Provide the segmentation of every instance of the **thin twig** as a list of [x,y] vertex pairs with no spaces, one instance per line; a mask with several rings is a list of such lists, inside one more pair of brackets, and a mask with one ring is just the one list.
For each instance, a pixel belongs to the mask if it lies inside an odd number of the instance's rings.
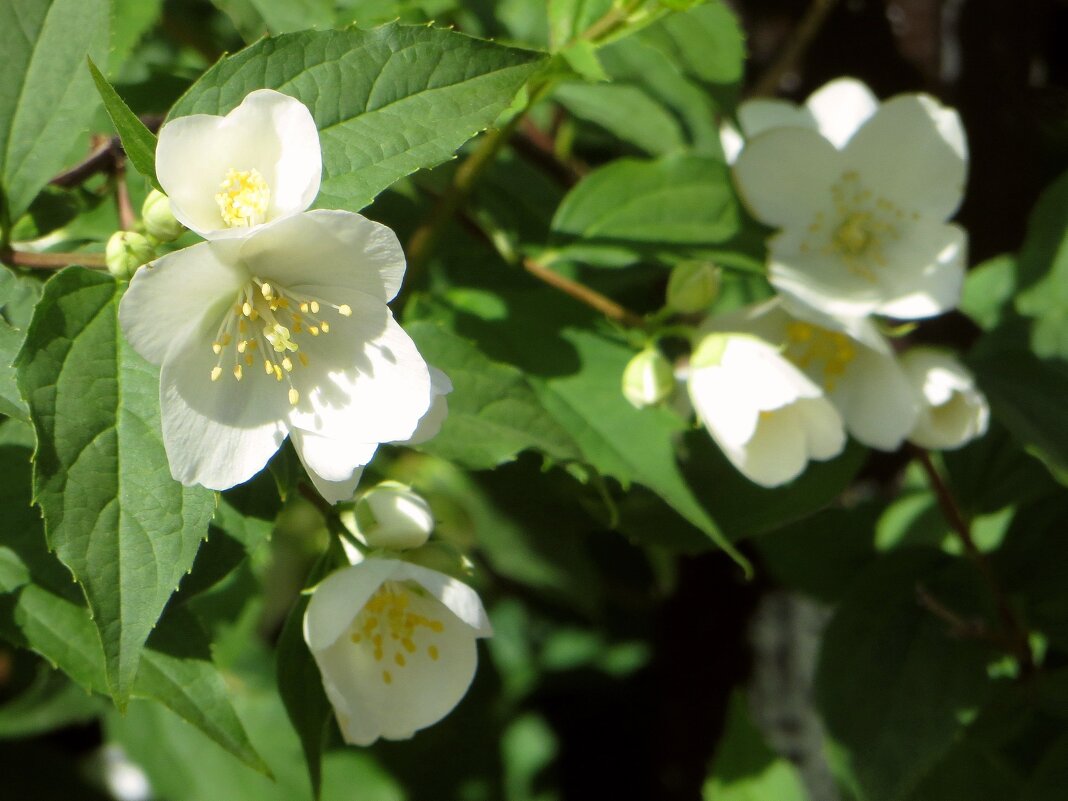
[[589,166],[577,159],[571,158],[564,160],[557,155],[553,137],[539,128],[528,118],[524,118],[520,131],[512,140],[512,147],[519,153],[551,174],[563,185],[569,188],[573,186],[590,171]]
[[813,0],[779,55],[755,83],[748,94],[752,97],[771,96],[776,93],[781,79],[796,66],[816,37],[830,13],[836,5],[837,0]]
[[952,636],[962,639],[972,639],[989,641],[1002,648],[1006,647],[1005,641],[993,633],[981,618],[967,618],[950,608],[936,597],[925,587],[921,584],[917,583],[915,590],[917,600],[919,604],[941,620],[949,625]]
[[60,269],[73,265],[79,265],[93,269],[106,267],[104,253],[80,253],[48,252],[40,253],[17,250],[7,248],[0,251],[0,262],[13,266],[17,266],[35,269],[51,270]]
[[589,287],[566,277],[529,258],[523,258],[522,265],[527,272],[550,286],[561,291],[576,300],[600,312],[610,319],[628,327],[643,329],[647,326],[645,320],[639,315]]
[[[83,183],[95,174],[114,171],[115,165],[115,157],[124,153],[119,136],[114,136],[102,142],[94,147],[88,156],[79,163],[59,174],[49,181],[51,185],[63,188],[72,188]],[[156,132],[162,124],[163,118],[159,115],[147,115],[140,117],[150,131]]]
[[136,215],[132,206],[126,181],[126,173],[125,156],[118,153],[115,157],[114,175],[113,175],[115,196],[121,230],[132,231],[136,224]]
[[971,528],[949,488],[934,465],[929,453],[923,449],[914,447],[910,449],[925,472],[932,490],[936,497],[940,508],[951,529],[960,541],[967,555],[976,565],[995,602],[1010,650],[1020,662],[1022,671],[1029,674],[1036,668],[1026,630],[1012,608],[1007,595],[989,561],[977,545],[972,535]]

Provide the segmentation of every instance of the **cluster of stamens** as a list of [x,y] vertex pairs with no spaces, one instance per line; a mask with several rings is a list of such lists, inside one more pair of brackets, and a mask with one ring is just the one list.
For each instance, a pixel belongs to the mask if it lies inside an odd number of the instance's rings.
[[220,186],[220,192],[214,196],[222,218],[227,227],[250,227],[264,222],[270,201],[270,189],[262,174],[254,168],[240,171],[230,168]]
[[[876,268],[886,265],[885,244],[900,237],[900,226],[906,216],[904,211],[885,197],[876,197],[860,183],[860,175],[854,170],[845,171],[831,189],[833,213],[817,212],[808,229],[809,236],[801,246],[801,252],[806,253],[816,251],[823,255],[839,257],[851,272],[873,282],[877,281]],[[919,215],[912,213],[913,220]]]
[[810,367],[822,365],[823,384],[826,391],[833,391],[838,381],[857,354],[857,348],[853,340],[844,333],[831,331],[800,321],[793,321],[786,326],[786,356],[801,369],[807,371]]
[[301,348],[300,339],[328,334],[331,329],[329,321],[320,316],[326,308],[344,317],[352,316],[351,306],[333,304],[321,299],[283,289],[254,276],[238,295],[219,327],[212,348],[218,359],[211,373],[211,381],[218,381],[224,372],[224,361],[230,361],[229,371],[238,382],[242,380],[245,367],[253,367],[259,357],[266,375],[289,384],[288,400],[295,406],[299,400],[299,394],[289,376],[297,366],[308,366],[309,358]]
[[[353,621],[350,638],[353,643],[362,647],[370,647],[375,661],[383,665],[381,676],[382,682],[388,685],[393,681],[391,666],[403,669],[418,652],[416,640],[428,633],[439,634],[445,629],[442,621],[428,618],[411,610],[410,590],[403,585],[395,582],[385,582],[374,594]],[[440,654],[437,645],[429,644],[424,651],[432,661],[438,661]]]

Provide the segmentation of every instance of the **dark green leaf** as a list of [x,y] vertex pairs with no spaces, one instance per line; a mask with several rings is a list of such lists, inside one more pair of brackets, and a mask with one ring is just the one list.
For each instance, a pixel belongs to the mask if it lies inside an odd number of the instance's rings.
[[1031,214],[1026,238],[1018,258],[1019,293],[1016,299],[1016,307],[1020,313],[1033,319],[1031,339],[1033,349],[1038,356],[1068,358],[1068,174],[1064,174],[1043,193]]
[[448,397],[449,413],[439,434],[420,448],[473,469],[486,469],[514,459],[521,450],[535,448],[556,461],[579,460],[580,452],[569,434],[545,411],[534,391],[521,372],[510,366],[492,361],[482,354],[474,344],[430,322],[415,322],[406,328],[428,362],[443,370],[453,382],[454,390]]
[[267,87],[290,93],[309,107],[319,128],[323,153],[323,179],[317,204],[322,207],[361,210],[381,191],[411,172],[437,165],[453,156],[463,143],[493,123],[542,61],[538,54],[471,38],[455,31],[390,24],[373,30],[309,31],[265,39],[232,56],[224,58],[200,78],[172,109],[171,118],[196,113],[223,114],[233,109],[251,90]]
[[19,385],[31,410],[37,435],[34,476],[35,495],[43,510],[49,543],[82,587],[103,643],[109,688],[120,705],[128,698],[144,642],[183,575],[189,570],[213,512],[214,494],[201,488],[184,488],[171,478],[160,432],[157,371],[128,347],[119,328],[117,311],[121,288],[110,276],[70,267],[48,282],[18,359]]
[[93,696],[58,671],[40,665],[32,683],[20,694],[0,707],[0,739],[25,737],[47,732],[70,725],[84,723],[99,716],[104,708],[105,701],[98,696]]

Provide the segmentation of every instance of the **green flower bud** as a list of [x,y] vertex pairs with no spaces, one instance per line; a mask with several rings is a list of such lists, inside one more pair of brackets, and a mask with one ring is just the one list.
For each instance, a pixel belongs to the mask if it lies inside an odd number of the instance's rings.
[[680,313],[693,313],[705,310],[718,296],[720,284],[720,269],[710,262],[693,261],[680,263],[673,269],[668,282],[666,297],[667,306]]
[[675,379],[671,365],[667,360],[656,348],[650,347],[634,356],[627,365],[623,373],[622,382],[622,391],[627,400],[638,409],[659,403],[671,395],[675,387]]
[[154,259],[156,254],[152,245],[143,235],[129,231],[117,231],[111,237],[106,245],[105,256],[108,271],[117,278],[124,280],[129,280],[140,266]]
[[405,485],[394,481],[385,481],[363,493],[357,502],[354,511],[355,522],[359,533],[370,547],[397,550],[416,548],[426,543],[434,526],[434,518],[426,500]]
[[142,207],[142,218],[146,232],[160,242],[167,242],[175,240],[184,232],[185,228],[173,215],[169,198],[157,190],[152,189],[146,198]]

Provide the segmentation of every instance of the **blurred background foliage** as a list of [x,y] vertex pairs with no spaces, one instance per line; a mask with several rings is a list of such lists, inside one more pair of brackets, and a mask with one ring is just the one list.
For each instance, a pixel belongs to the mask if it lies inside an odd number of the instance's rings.
[[[763,268],[762,231],[725,197],[690,199],[671,212],[725,225],[717,245],[662,254],[635,219],[603,220],[597,195],[645,186],[648,159],[665,159],[670,181],[693,173],[692,156],[719,157],[718,120],[758,86],[797,100],[839,74],[859,76],[880,95],[927,90],[960,109],[969,135],[972,171],[960,220],[970,231],[973,271],[962,310],[922,327],[922,338],[969,348],[999,420],[988,436],[940,463],[978,541],[1029,627],[1034,665],[1008,659],[980,625],[999,613],[939,511],[938,500],[907,453],[867,455],[856,447],[784,492],[764,493],[735,476],[702,432],[686,432],[672,415],[622,448],[580,425],[563,431],[553,417],[534,426],[541,456],[526,451],[530,430],[511,442],[504,431],[488,451],[448,430],[423,453],[386,450],[367,477],[405,480],[431,500],[442,542],[470,555],[494,625],[472,690],[452,716],[409,741],[346,749],[332,736],[323,764],[323,799],[545,800],[592,799],[1047,801],[1063,796],[1068,758],[1068,558],[1064,396],[1063,357],[1063,250],[1068,184],[1054,180],[1068,165],[1068,5],[1040,0],[814,0],[821,17],[808,46],[782,70],[781,54],[799,38],[812,11],[788,0],[736,0],[707,7],[703,29],[659,23],[590,54],[578,48],[566,56],[574,73],[531,111],[470,196],[467,219],[450,226],[425,264],[413,266],[403,317],[433,364],[436,349],[474,359],[472,369],[501,371],[517,409],[562,403],[586,418],[600,414],[597,392],[615,392],[629,346],[590,334],[607,324],[514,268],[520,257],[552,255],[555,267],[643,313],[662,304],[666,261],[699,254],[743,271]],[[284,450],[260,478],[225,495],[223,511],[167,614],[190,613],[205,627],[237,712],[273,779],[247,767],[158,703],[138,699],[122,714],[19,645],[13,594],[0,594],[0,685],[0,766],[5,798],[158,798],[170,801],[297,800],[311,795],[300,744],[276,688],[273,646],[327,536],[316,508],[290,489],[296,456]],[[214,60],[270,33],[400,20],[430,22],[525,47],[553,49],[604,15],[609,0],[564,4],[522,0],[114,0],[106,74],[135,112],[156,122]],[[36,199],[12,238],[43,238],[56,250],[99,250],[120,221],[100,175],[72,189],[54,184]],[[757,569],[751,581],[703,535],[646,487],[656,485],[655,459],[674,460],[671,438],[690,455],[688,480]],[[5,404],[0,439],[4,528],[43,544],[39,518],[29,507],[29,430]],[[367,211],[408,240],[456,172],[454,161],[392,186]],[[4,272],[3,317],[14,328],[25,327],[41,284]],[[102,108],[64,163],[75,164],[112,129]],[[737,305],[766,293],[762,280],[737,278],[720,303]],[[609,163],[584,203],[568,192],[591,171]],[[0,558],[0,591],[20,587],[12,562]],[[591,475],[574,449],[600,454],[603,475]],[[135,208],[147,188],[135,173],[127,181]]]

